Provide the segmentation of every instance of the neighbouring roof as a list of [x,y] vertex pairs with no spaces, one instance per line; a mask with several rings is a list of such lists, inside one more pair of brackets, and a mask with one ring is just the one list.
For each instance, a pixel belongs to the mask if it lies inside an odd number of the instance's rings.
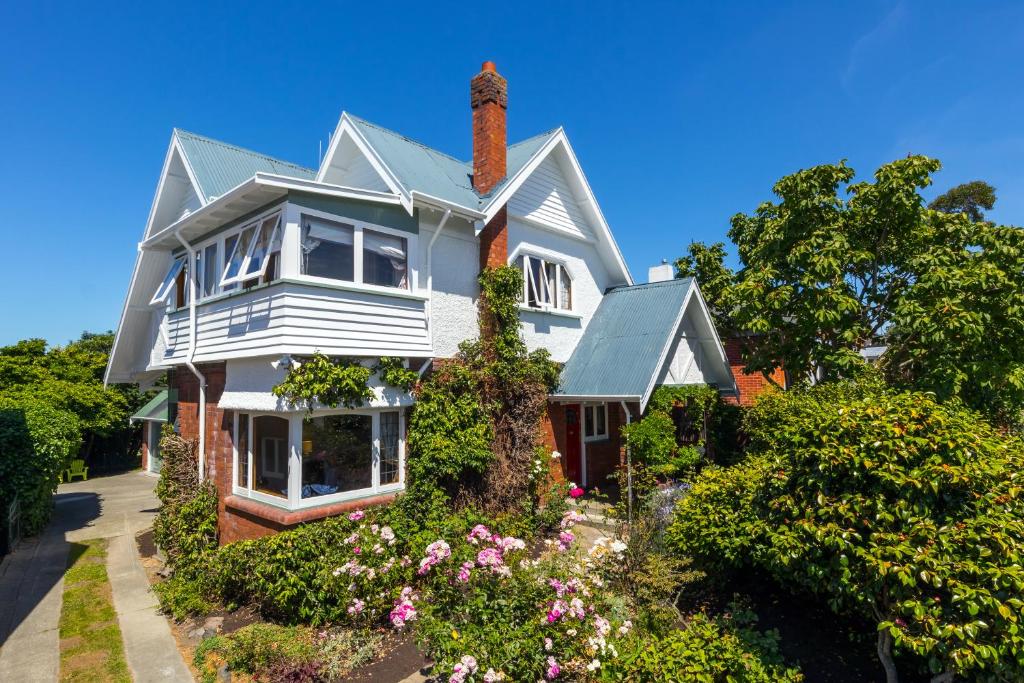
[[168,407],[169,391],[165,389],[156,394],[154,397],[130,418],[132,421],[141,420],[146,420],[164,422],[168,421]]
[[663,367],[670,342],[677,332],[689,292],[693,286],[692,277],[616,288],[605,295],[570,358],[562,369],[560,384],[555,395],[577,398],[588,397],[644,401],[655,377]]
[[471,179],[473,168],[472,161],[462,161],[393,131],[348,114],[349,118],[377,154],[408,192],[417,192],[435,197],[469,208],[479,208],[486,204],[486,198],[494,195],[521,170],[551,137],[555,135],[558,129],[554,129],[509,146],[507,152],[507,169],[506,178],[483,198],[473,189]]
[[207,201],[223,194],[260,172],[313,180],[316,176],[316,171],[249,150],[179,129],[174,130],[187,162]]

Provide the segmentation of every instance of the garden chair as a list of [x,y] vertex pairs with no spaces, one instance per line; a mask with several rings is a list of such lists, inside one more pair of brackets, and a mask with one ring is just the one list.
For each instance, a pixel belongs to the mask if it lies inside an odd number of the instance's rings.
[[72,461],[70,466],[66,471],[66,480],[69,482],[73,481],[73,477],[79,477],[83,480],[87,480],[88,476],[88,467],[85,466],[84,460],[78,459]]

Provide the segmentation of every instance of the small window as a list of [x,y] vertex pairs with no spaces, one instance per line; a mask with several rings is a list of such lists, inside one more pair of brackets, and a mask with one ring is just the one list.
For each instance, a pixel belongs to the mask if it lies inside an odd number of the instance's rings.
[[[225,238],[222,268],[226,271],[229,263],[234,251],[240,235],[235,234]],[[221,291],[224,292],[231,291],[237,288],[237,284],[232,283],[227,285],[221,285]]]
[[267,268],[271,253],[280,250],[280,242],[279,215],[275,215],[263,221],[255,238],[251,244],[241,279],[245,280],[262,277]]
[[223,274],[221,282],[222,286],[239,282],[242,274],[249,248],[252,243],[256,228],[254,225],[243,230],[235,241],[226,260]]
[[598,405],[590,405],[584,406],[584,438],[590,440],[597,440],[607,438],[608,434],[607,427],[607,404],[602,404]]
[[236,444],[238,456],[237,481],[237,487],[249,489],[249,449],[248,445],[249,429],[249,415],[241,412],[238,416],[238,430]]
[[197,273],[201,273],[202,277],[202,297],[208,297],[216,293],[218,269],[218,262],[217,257],[218,245],[215,243],[206,247],[201,254],[202,268],[197,267]]
[[177,258],[172,263],[163,281],[158,287],[149,305],[155,305],[165,303],[169,295],[176,287],[179,277],[185,270],[185,262],[184,258]]
[[407,289],[407,248],[405,239],[370,230],[363,229],[363,283]]
[[307,216],[302,216],[302,274],[352,282],[354,278],[354,226],[333,222]]
[[394,411],[380,413],[380,485],[397,484],[400,478],[399,427],[399,413]]
[[533,256],[523,255],[516,259],[516,267],[522,269],[524,280],[524,288],[520,300],[530,308],[572,310],[572,280],[564,265]]

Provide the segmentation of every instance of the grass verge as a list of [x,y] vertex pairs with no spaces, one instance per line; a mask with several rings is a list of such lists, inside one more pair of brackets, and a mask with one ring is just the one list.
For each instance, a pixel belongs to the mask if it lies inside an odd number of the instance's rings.
[[97,539],[71,544],[67,570],[65,574],[62,610],[59,624],[61,673],[60,680],[78,683],[130,683],[131,678],[126,662],[123,643],[112,599],[112,593],[106,570],[106,539]]

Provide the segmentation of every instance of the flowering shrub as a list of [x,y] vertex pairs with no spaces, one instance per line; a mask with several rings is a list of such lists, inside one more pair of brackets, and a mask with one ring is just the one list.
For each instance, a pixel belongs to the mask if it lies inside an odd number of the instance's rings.
[[435,660],[435,670],[452,683],[507,680],[568,679],[593,677],[609,658],[617,656],[616,642],[631,630],[624,603],[605,590],[605,573],[626,546],[620,542],[600,543],[590,555],[576,554],[572,529],[581,514],[570,510],[564,517],[560,538],[551,544],[554,552],[537,561],[528,558],[524,540],[492,533],[484,524],[473,528],[462,543],[455,543],[449,554],[435,562],[429,552],[424,559],[429,597],[417,605],[418,633],[422,643]]

